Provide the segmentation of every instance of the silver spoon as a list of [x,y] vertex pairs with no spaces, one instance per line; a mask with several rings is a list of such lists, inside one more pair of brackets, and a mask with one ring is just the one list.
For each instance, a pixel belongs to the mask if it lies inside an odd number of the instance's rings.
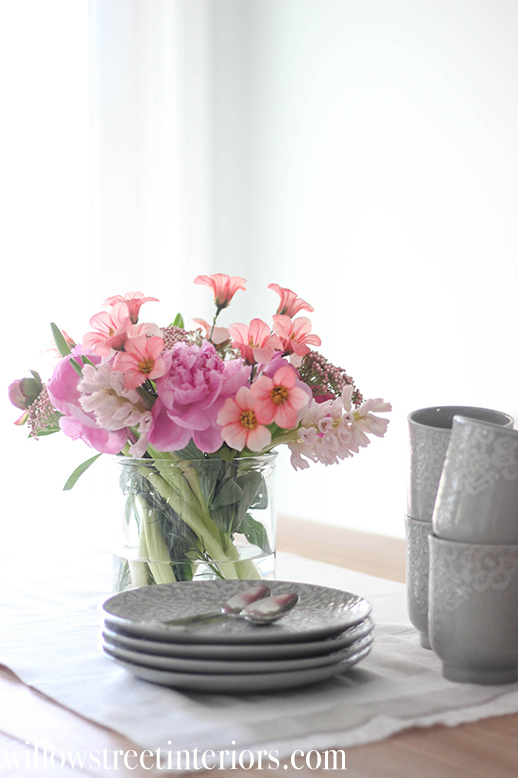
[[256,585],[237,593],[221,606],[219,611],[215,611],[176,619],[163,621],[162,623],[173,625],[183,625],[205,621],[219,618],[225,615],[237,615],[247,606],[257,601],[268,597],[272,594],[269,587],[265,585]]
[[[239,603],[235,605],[232,598],[222,608],[220,613],[207,614],[162,622],[168,625],[189,625],[204,624],[228,618],[243,619],[254,624],[269,624],[279,619],[292,609],[298,601],[298,595],[291,593],[256,599],[249,604],[237,611]],[[233,610],[227,610],[230,603]]]

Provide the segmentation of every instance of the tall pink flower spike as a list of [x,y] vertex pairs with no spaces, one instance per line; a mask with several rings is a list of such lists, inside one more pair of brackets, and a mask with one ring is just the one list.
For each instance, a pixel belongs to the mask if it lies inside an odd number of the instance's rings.
[[239,290],[245,290],[245,279],[224,274],[214,274],[209,276],[205,275],[198,276],[194,279],[194,283],[200,285],[206,285],[212,288],[214,293],[214,301],[218,310],[225,308],[229,305],[235,293]]
[[280,302],[276,314],[285,315],[291,317],[295,316],[300,310],[306,310],[313,313],[314,308],[308,303],[297,296],[297,294],[288,288],[284,288],[274,283],[270,283],[267,288],[273,290],[280,296]]

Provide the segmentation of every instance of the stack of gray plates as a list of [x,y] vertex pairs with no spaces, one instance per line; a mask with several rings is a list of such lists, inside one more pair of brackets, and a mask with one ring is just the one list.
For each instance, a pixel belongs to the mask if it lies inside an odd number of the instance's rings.
[[300,598],[295,608],[273,624],[255,625],[241,619],[225,618],[189,626],[166,625],[162,622],[217,610],[233,595],[257,582],[216,580],[163,584],[124,591],[109,598],[103,605],[102,649],[106,655],[137,677],[158,684],[191,691],[232,693],[269,691],[293,688],[321,681],[349,670],[368,654],[373,640],[373,622],[369,616],[371,608],[368,602],[358,595],[321,586],[280,581],[265,581],[273,595],[294,591]]

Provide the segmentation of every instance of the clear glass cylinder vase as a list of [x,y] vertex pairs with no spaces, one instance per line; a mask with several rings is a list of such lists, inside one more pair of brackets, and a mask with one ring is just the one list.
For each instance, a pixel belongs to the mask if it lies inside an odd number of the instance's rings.
[[207,457],[189,460],[172,459],[168,456],[160,459],[113,457],[119,472],[119,481],[123,498],[122,520],[115,542],[114,555],[114,591],[120,591],[130,588],[178,581],[210,579],[273,579],[275,575],[276,512],[275,507],[275,453],[254,457],[236,457],[230,461]]

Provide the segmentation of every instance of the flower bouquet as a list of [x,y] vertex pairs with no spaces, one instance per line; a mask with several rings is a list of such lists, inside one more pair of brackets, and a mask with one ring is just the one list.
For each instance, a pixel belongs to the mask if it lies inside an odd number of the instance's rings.
[[115,589],[207,577],[254,579],[274,576],[275,530],[272,478],[277,446],[289,446],[293,468],[304,469],[313,461],[331,465],[356,453],[369,443],[369,435],[384,436],[389,421],[375,413],[390,411],[390,405],[378,399],[365,401],[349,375],[313,349],[322,343],[312,331],[310,318],[296,314],[314,309],[291,290],[271,283],[269,288],[281,297],[271,325],[258,318],[224,327],[217,321],[238,290],[245,290],[245,279],[220,274],[196,277],[195,282],[212,288],[215,307],[212,323],[197,318],[187,329],[180,314],[166,327],[139,321],[141,305],[157,300],[137,292],[107,298],[106,309],[90,318],[90,330],[78,344],[53,324],[52,329],[60,357],[49,381],[44,385],[38,373],[14,382],[9,389],[10,400],[24,412],[16,424],[29,424],[30,436],[37,438],[60,431],[75,440],[81,439],[98,453],[77,468],[64,486],[67,490],[100,455],[108,453],[120,468],[120,482],[125,502],[123,527],[117,555]]

